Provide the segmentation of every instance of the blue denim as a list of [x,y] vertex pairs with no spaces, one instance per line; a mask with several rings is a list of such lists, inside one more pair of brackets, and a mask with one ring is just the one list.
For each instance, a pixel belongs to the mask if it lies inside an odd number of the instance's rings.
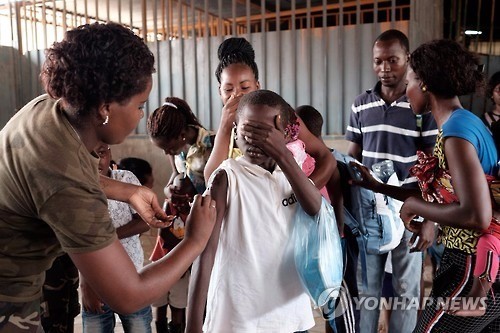
[[[103,306],[104,313],[98,314],[90,313],[82,310],[82,315],[83,333],[113,333],[116,324],[115,313],[107,304]],[[152,317],[152,311],[150,306],[149,306],[129,315],[124,315],[116,313],[119,317],[122,323],[123,329],[125,333],[152,333],[151,327]]]
[[[413,253],[409,253],[408,242],[412,234],[409,230],[405,230],[402,240],[396,248],[391,251],[393,272],[393,277],[392,281],[394,292],[394,296],[400,300],[404,299],[410,302],[408,308],[404,309],[401,303],[394,307],[390,317],[389,332],[407,333],[412,332],[416,325],[417,320],[418,302],[420,294],[420,283],[422,271],[422,253],[418,252]],[[377,333],[379,314],[380,310],[379,306],[374,306],[373,298],[380,300],[385,272],[385,265],[387,258],[387,254],[380,255],[366,254],[366,262],[367,286],[359,285],[360,323],[360,332],[365,333]],[[364,297],[368,297],[372,300],[367,303],[361,302]]]
[[427,254],[430,256],[432,263],[436,265],[436,267],[439,267],[444,250],[444,244],[437,244],[435,240],[432,245],[427,250]]

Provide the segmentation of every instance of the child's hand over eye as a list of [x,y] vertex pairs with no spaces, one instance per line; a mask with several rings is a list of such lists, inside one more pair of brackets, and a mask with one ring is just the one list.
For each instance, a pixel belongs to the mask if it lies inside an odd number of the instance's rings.
[[286,143],[284,133],[277,128],[268,124],[250,120],[247,120],[243,125],[241,133],[249,144],[254,145],[262,149],[265,153],[276,161],[279,161],[283,155],[290,152],[286,148]]

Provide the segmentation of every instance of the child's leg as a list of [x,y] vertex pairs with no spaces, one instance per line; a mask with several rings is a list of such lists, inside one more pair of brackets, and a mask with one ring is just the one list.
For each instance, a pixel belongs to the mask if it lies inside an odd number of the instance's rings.
[[163,305],[161,306],[153,308],[155,309],[155,320],[156,332],[159,333],[168,333],[168,329],[167,310],[167,305]]
[[186,315],[185,308],[176,308],[172,306],[170,306],[171,314],[171,320],[169,323],[169,328],[171,333],[180,333],[184,331],[186,319]]
[[188,292],[189,281],[190,275],[190,271],[187,271],[174,285],[170,290],[170,294],[169,303],[171,314],[171,320],[169,324],[170,333],[179,333],[184,332],[186,324],[186,312]]
[[[474,271],[474,278],[472,287],[467,297],[477,298],[477,299],[486,297],[496,277],[499,268],[500,240],[495,236],[491,234],[484,234],[479,239],[477,247],[476,261]],[[478,302],[476,309],[463,308],[448,312],[458,316],[483,316],[486,310],[482,302]],[[459,302],[463,305],[470,305],[475,303],[467,302]]]

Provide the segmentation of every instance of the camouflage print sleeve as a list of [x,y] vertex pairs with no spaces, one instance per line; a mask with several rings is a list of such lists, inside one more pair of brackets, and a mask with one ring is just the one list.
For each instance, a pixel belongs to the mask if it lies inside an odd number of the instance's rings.
[[64,251],[72,253],[80,253],[94,251],[103,248],[112,243],[116,236],[115,230],[111,222],[107,207],[107,199],[99,188],[94,188],[86,186],[79,187],[73,186],[59,191],[44,203],[40,210],[40,218],[46,222],[52,229],[55,233]]

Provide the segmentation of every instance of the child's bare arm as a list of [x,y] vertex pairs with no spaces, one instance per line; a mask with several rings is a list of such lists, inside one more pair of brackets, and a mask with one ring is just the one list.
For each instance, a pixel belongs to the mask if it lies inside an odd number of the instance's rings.
[[304,173],[294,159],[290,151],[285,148],[285,150],[276,161],[287,178],[301,206],[307,214],[314,216],[319,212],[321,205],[321,194],[314,184]]
[[342,238],[344,234],[344,220],[343,209],[344,201],[341,186],[340,178],[340,174],[337,166],[336,166],[333,174],[326,186],[331,201],[331,205],[333,206],[337,224],[339,234]]
[[298,115],[297,118],[300,124],[300,129],[297,137],[304,142],[306,151],[310,156],[314,158],[316,162],[314,172],[308,177],[313,180],[317,188],[320,189],[324,187],[333,175],[336,163],[335,159],[327,146],[323,142],[310,132]]
[[227,177],[225,171],[220,170],[215,177],[209,190],[212,197],[216,202],[216,209],[217,213],[216,222],[211,236],[205,249],[193,264],[189,288],[187,314],[186,332],[202,332],[203,320],[207,298],[209,283],[219,239],[220,231],[223,217],[226,211]]

